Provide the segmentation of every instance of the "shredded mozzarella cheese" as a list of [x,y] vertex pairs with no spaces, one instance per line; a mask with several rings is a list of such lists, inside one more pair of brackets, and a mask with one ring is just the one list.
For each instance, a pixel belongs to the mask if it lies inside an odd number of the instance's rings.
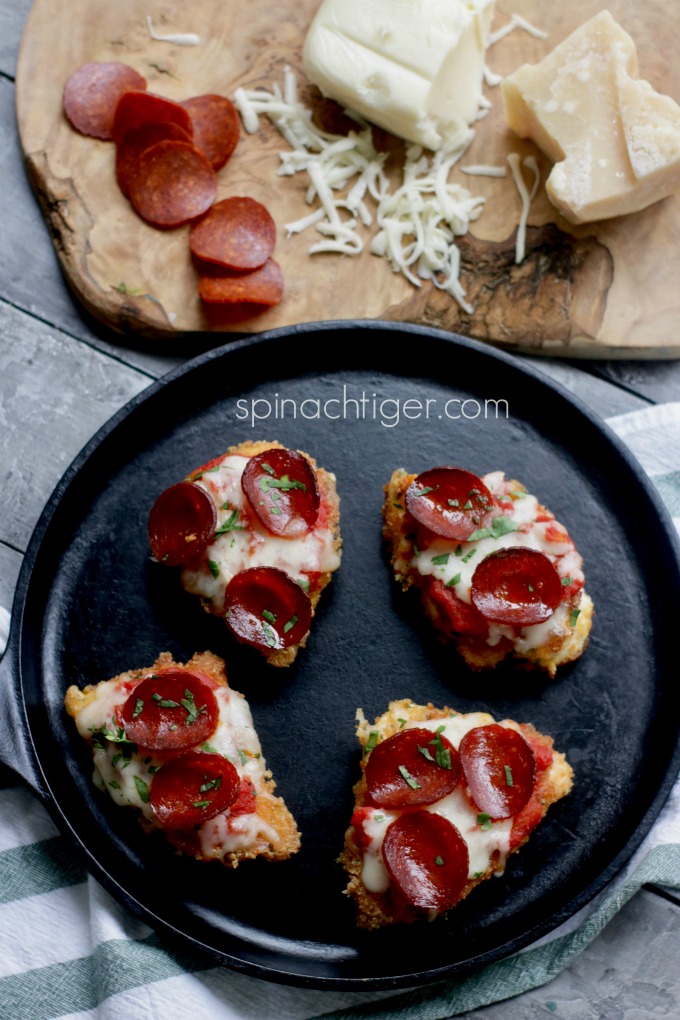
[[306,192],[307,204],[321,203],[315,211],[284,226],[289,237],[313,226],[323,239],[310,248],[310,254],[333,252],[349,255],[359,254],[365,246],[358,229],[372,226],[374,218],[365,199],[373,198],[378,229],[370,244],[371,253],[388,258],[395,272],[400,272],[417,288],[425,278],[450,294],[468,313],[472,312],[460,280],[460,255],[454,239],[468,231],[470,222],[479,216],[484,201],[447,178],[471,141],[474,132],[464,128],[448,150],[436,153],[430,161],[419,146],[408,147],[401,184],[394,191],[384,172],[385,155],[374,150],[371,127],[351,111],[346,111],[362,128],[343,137],[323,131],[313,123],[311,111],[299,103],[295,76],[290,68],[285,68],[283,90],[275,83],[271,91],[238,89],[233,97],[247,133],[258,131],[260,113],[268,117],[290,145],[291,151],[280,152],[279,175],[291,175],[305,170],[310,182]]
[[465,166],[460,167],[461,171],[469,175],[494,177],[501,178],[506,177],[506,168],[499,166],[480,164]]
[[525,256],[526,227],[531,203],[537,191],[540,178],[540,172],[534,156],[524,158],[523,165],[535,176],[531,192],[527,191],[520,164],[520,156],[516,153],[510,153],[507,157],[513,176],[518,191],[522,202],[522,209],[517,233],[515,263],[520,264]]
[[503,76],[492,71],[485,64],[483,71],[484,82],[487,86],[494,87],[501,83],[503,80]]
[[155,31],[152,22],[151,16],[147,15],[146,20],[149,33],[153,40],[187,46],[194,46],[200,44],[200,37],[194,33],[174,33],[162,35]]
[[516,29],[522,29],[532,36],[537,39],[548,39],[548,33],[538,28],[519,15],[513,14],[508,22],[496,31],[489,34],[487,41],[487,46],[490,47],[504,38]]

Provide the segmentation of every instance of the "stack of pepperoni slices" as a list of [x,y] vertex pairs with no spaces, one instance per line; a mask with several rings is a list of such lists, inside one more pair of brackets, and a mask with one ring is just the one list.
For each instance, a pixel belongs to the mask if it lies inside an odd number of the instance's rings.
[[239,119],[233,104],[226,97],[211,94],[198,96],[179,103],[147,91],[147,81],[132,68],[122,63],[86,63],[69,77],[64,88],[64,111],[72,126],[82,134],[116,143],[116,175],[119,186],[140,217],[155,228],[168,229],[191,223],[190,247],[199,276],[199,295],[207,304],[257,304],[269,307],[282,299],[284,281],[278,264],[271,258],[276,240],[275,224],[265,207],[250,197],[231,197],[217,203],[217,172],[228,162],[239,140]]

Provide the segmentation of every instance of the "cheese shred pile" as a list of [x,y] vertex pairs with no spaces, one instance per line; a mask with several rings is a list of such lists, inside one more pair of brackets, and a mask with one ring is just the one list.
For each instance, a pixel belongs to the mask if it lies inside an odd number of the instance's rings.
[[[426,279],[451,295],[467,313],[473,313],[460,280],[460,253],[454,239],[468,232],[470,222],[480,215],[484,200],[471,194],[466,188],[449,181],[450,172],[466,150],[474,134],[466,128],[448,149],[428,158],[418,146],[408,146],[401,184],[393,188],[384,171],[385,156],[374,149],[371,127],[353,112],[347,112],[360,128],[344,136],[324,132],[313,123],[312,112],[298,101],[296,78],[290,68],[285,67],[283,89],[275,83],[271,91],[238,89],[233,98],[247,132],[257,132],[260,114],[266,115],[289,144],[291,151],[280,152],[279,176],[306,172],[310,181],[305,196],[308,205],[319,204],[309,215],[285,225],[288,237],[314,226],[322,239],[310,247],[310,254],[329,252],[357,255],[365,249],[360,230],[378,224],[370,245],[371,253],[388,258],[394,272],[400,272],[417,288]],[[374,212],[366,201],[370,195]]]

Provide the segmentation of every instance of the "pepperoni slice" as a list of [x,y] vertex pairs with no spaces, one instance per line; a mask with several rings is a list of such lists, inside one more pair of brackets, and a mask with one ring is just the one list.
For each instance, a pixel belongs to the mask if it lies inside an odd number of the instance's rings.
[[188,112],[192,122],[195,144],[204,154],[214,169],[218,170],[225,165],[236,147],[240,134],[239,116],[231,100],[219,95],[208,94],[185,100],[181,104]]
[[149,515],[148,534],[153,555],[158,560],[170,566],[188,563],[196,559],[211,541],[217,525],[217,514],[214,501],[204,489],[190,482],[180,482],[166,489],[156,500]]
[[[391,809],[434,803],[454,790],[458,784],[461,773],[459,753],[440,731],[436,733],[426,728],[405,729],[378,743],[371,752],[366,765],[365,774],[368,792],[374,804]],[[446,729],[444,723],[439,730]]]
[[191,752],[178,756],[164,764],[154,776],[150,789],[150,803],[157,820],[164,829],[184,830],[192,828],[227,810],[237,800],[241,787],[240,778],[234,765],[221,755],[212,753]]
[[142,153],[131,169],[129,177],[129,198],[138,214],[145,220],[155,226],[169,228],[178,226],[202,215],[214,202],[217,191],[215,172],[202,154],[191,144],[179,141],[161,141]]
[[445,911],[456,903],[468,881],[469,857],[467,846],[457,828],[444,817],[426,810],[403,814],[388,826],[382,848],[383,858],[390,877],[411,906],[419,909]]
[[170,122],[182,128],[189,136],[193,136],[193,128],[191,118],[187,110],[178,103],[153,93],[141,91],[130,91],[121,97],[116,107],[112,130],[113,139],[118,145],[126,133],[149,125]]
[[197,258],[231,269],[242,270],[251,270],[263,265],[272,254],[276,240],[276,226],[270,214],[262,204],[250,197],[231,197],[216,203],[201,221],[193,225],[190,234],[190,249]]
[[209,305],[226,305],[251,304],[266,307],[276,306],[282,300],[284,284],[282,271],[275,260],[270,258],[260,267],[250,272],[238,273],[225,270],[211,272],[207,265],[201,266],[198,284],[198,290],[201,300]]
[[106,140],[112,139],[114,118],[118,104],[123,95],[133,90],[138,91],[147,89],[146,80],[132,68],[120,62],[92,62],[84,65],[70,75],[65,84],[63,99],[64,111],[72,126],[82,134]]
[[311,601],[302,588],[283,571],[273,567],[254,567],[242,571],[234,576],[227,586],[225,596],[225,619],[228,626],[238,639],[256,648],[269,652],[285,648],[298,643],[304,638],[310,628],[312,613]]
[[518,813],[528,802],[534,790],[536,767],[535,755],[530,745],[516,730],[496,724],[473,728],[462,739],[459,746],[460,758],[464,774],[472,799],[481,812],[487,813],[492,819],[508,818]]
[[495,551],[481,561],[473,574],[470,593],[473,605],[485,618],[494,622],[518,626],[529,626],[543,622],[550,618],[562,600],[564,591],[558,572],[549,558],[540,551],[525,547],[512,547]]
[[455,467],[439,467],[424,472],[417,476],[406,491],[406,507],[416,520],[438,536],[465,542],[476,530],[486,526],[490,518],[494,502],[490,492],[481,479],[472,473]]
[[129,177],[135,162],[144,151],[160,141],[167,140],[177,140],[192,143],[190,135],[178,125],[170,122],[151,124],[126,132],[117,146],[116,155],[116,177],[121,190],[125,196],[129,197]]
[[315,472],[307,458],[295,451],[284,449],[270,449],[250,458],[242,474],[241,486],[251,508],[263,526],[272,534],[286,538],[296,538],[310,531],[315,525],[319,516],[320,498]]
[[209,738],[217,728],[219,712],[218,705],[209,680],[196,671],[169,669],[146,677],[134,689],[123,706],[121,714],[123,726],[128,739],[149,749],[162,751],[187,749]]

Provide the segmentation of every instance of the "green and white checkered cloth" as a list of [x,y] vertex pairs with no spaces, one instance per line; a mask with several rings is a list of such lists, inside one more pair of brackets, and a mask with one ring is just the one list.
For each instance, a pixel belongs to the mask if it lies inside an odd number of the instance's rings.
[[[121,908],[76,861],[39,801],[19,781],[0,790],[0,1016],[18,1020],[50,1020],[61,1016],[76,1020],[193,1020],[197,1015],[215,1020],[350,1020],[369,1017],[387,1020],[441,1020],[513,996],[546,983],[570,964],[644,882],[680,889],[680,781],[676,785],[656,824],[625,869],[596,899],[562,927],[519,954],[489,966],[469,977],[398,994],[308,990],[280,986],[211,966],[197,957],[181,956],[167,948],[160,937]],[[656,484],[680,531],[680,403],[663,405],[609,419],[609,423],[632,450]],[[8,613],[0,608],[0,642],[8,623]]]

